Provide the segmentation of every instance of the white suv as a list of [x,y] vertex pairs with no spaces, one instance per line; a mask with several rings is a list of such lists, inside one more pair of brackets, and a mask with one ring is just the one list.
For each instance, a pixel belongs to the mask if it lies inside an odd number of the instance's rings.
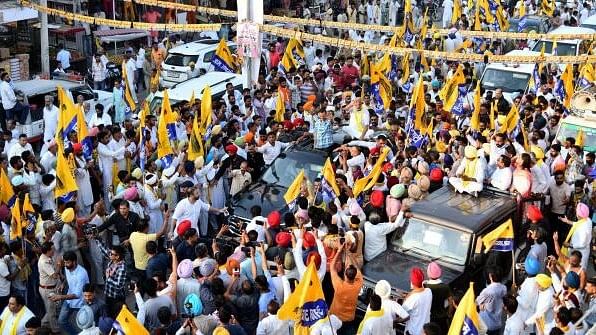
[[[195,67],[199,69],[201,75],[213,70],[213,66],[211,64],[211,60],[214,55],[218,45],[219,41],[212,39],[207,39],[192,42],[170,49],[168,55],[162,65],[161,76],[163,80],[163,86],[169,88],[176,84],[188,80],[187,72],[191,68],[187,65],[191,62],[195,62]],[[232,42],[227,42],[231,52],[234,53],[236,49],[236,43]]]

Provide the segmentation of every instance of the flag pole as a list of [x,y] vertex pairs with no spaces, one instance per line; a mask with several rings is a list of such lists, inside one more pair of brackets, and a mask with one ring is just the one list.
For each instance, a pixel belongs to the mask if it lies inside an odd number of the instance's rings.
[[511,250],[512,262],[512,277],[513,285],[516,286],[515,273],[515,264],[516,266],[515,257],[515,249],[513,249]]

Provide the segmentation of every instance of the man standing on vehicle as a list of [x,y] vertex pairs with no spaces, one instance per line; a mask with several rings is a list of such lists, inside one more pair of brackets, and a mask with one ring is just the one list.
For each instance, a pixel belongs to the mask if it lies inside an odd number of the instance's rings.
[[290,145],[294,142],[288,143],[284,143],[277,140],[277,136],[274,132],[270,132],[267,136],[267,142],[262,146],[257,148],[257,151],[263,153],[263,158],[267,166],[271,165],[275,159],[278,157],[282,150],[286,149]]
[[63,44],[61,42],[58,46],[59,51],[56,56],[56,60],[62,64],[62,68],[66,73],[70,67],[70,60],[72,59],[71,54],[68,50],[65,49]]
[[14,90],[11,85],[11,79],[8,73],[4,72],[0,77],[0,99],[2,102],[2,106],[5,112],[5,120],[13,120],[21,124],[24,124],[29,111],[29,108],[18,101]]
[[58,121],[58,108],[53,104],[54,100],[53,96],[49,95],[44,96],[45,105],[43,110],[44,126],[44,143],[50,142],[54,137]]

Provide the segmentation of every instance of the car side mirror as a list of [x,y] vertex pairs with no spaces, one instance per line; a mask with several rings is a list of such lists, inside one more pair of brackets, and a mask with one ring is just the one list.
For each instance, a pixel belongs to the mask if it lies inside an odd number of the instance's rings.
[[98,93],[97,92],[93,92],[94,100],[97,101],[98,99]]

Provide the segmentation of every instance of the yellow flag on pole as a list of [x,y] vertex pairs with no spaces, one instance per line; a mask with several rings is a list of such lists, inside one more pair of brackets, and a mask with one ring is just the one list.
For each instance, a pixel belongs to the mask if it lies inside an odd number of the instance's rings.
[[284,199],[286,202],[286,204],[289,204],[296,200],[300,194],[300,193],[305,176],[304,171],[305,170],[301,170],[299,174],[297,175],[292,183],[284,195]]

